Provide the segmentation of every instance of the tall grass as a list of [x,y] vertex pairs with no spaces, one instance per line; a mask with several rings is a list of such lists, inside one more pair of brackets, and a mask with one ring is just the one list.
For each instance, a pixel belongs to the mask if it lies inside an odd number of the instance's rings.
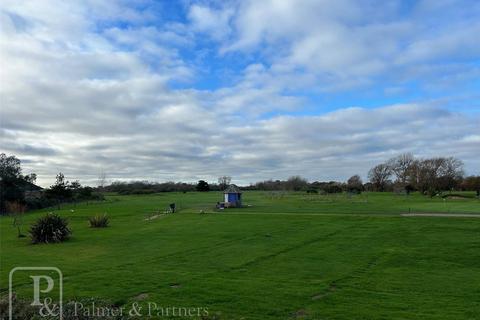
[[89,218],[90,226],[90,227],[95,228],[103,228],[108,227],[109,223],[109,219],[106,213],[102,215],[98,214],[94,216]]

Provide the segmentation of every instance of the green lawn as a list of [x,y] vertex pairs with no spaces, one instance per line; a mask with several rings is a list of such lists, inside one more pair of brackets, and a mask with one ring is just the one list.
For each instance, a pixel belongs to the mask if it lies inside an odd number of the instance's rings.
[[[18,239],[9,217],[1,217],[0,289],[4,295],[8,292],[8,273],[15,266],[57,266],[64,273],[64,298],[96,297],[118,304],[129,304],[140,294],[149,294],[144,302],[151,301],[163,306],[207,307],[211,315],[225,319],[480,319],[480,218],[402,217],[399,213],[416,212],[480,213],[480,201],[474,198],[446,200],[439,198],[432,199],[416,194],[407,197],[385,193],[366,193],[359,196],[336,195],[332,196],[308,195],[304,193],[284,194],[264,192],[248,192],[243,195],[247,208],[226,210],[222,213],[199,214],[200,209],[212,213],[212,206],[221,199],[221,193],[168,193],[144,196],[109,196],[106,202],[64,207],[57,212],[69,219],[74,235],[66,243],[49,245],[31,245],[28,238]],[[111,219],[111,227],[104,229],[90,229],[87,220],[89,216],[106,211]],[[147,221],[146,216],[158,210],[163,211],[170,202],[176,202],[180,209],[178,213]],[[26,227],[43,214],[46,210],[26,214]],[[21,283],[15,283],[15,289],[21,296],[28,289]]]

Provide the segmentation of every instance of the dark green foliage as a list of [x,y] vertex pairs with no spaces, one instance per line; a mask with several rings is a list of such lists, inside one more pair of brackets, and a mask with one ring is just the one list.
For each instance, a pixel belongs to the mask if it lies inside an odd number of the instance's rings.
[[77,195],[78,199],[90,199],[93,195],[93,188],[89,187],[83,187],[85,188],[80,188]]
[[107,215],[106,214],[100,215],[98,214],[94,216],[89,218],[90,226],[90,227],[95,228],[103,228],[108,227],[109,221],[109,219]]
[[40,209],[44,208],[51,207],[57,204],[57,200],[56,202],[55,199],[51,199],[44,196],[42,196],[38,198],[26,199],[25,202],[27,206],[27,210],[31,210]]
[[323,190],[327,193],[341,193],[343,191],[342,187],[338,184],[333,183],[326,186],[325,186]]
[[58,215],[53,213],[50,213],[45,216],[38,219],[36,223],[31,227],[30,232],[31,239],[33,244],[40,243],[56,243],[64,241],[68,239],[71,233],[71,231],[68,226],[68,221]]
[[12,202],[25,203],[25,190],[32,190],[33,188],[42,189],[32,184],[36,178],[36,174],[32,174],[25,176],[22,175],[21,163],[19,159],[14,156],[7,156],[3,152],[0,155],[0,214],[6,213],[6,206],[8,202]]
[[[39,311],[38,307],[30,306],[31,302],[21,299],[17,299],[14,293],[13,297],[12,310],[13,319],[36,319],[40,318]],[[4,320],[9,319],[9,296],[5,294],[0,300],[0,320]]]
[[81,187],[75,192],[74,196],[75,200],[81,201],[90,200],[100,200],[98,201],[104,200],[104,196],[100,193],[96,193],[92,187],[85,186],[87,187]]
[[408,195],[412,192],[416,190],[415,189],[411,184],[407,184],[404,188],[407,195]]
[[207,182],[203,180],[199,180],[197,186],[196,185],[196,190],[202,192],[206,192],[210,191],[210,187],[208,183]]
[[42,201],[51,205],[59,204],[67,202],[71,202],[91,200],[104,200],[104,196],[98,193],[94,193],[94,189],[88,186],[84,187],[77,181],[70,182],[65,180],[64,174],[59,173],[56,178],[56,183],[46,190]]
[[163,183],[144,181],[132,181],[130,182],[114,182],[110,185],[104,187],[103,190],[107,192],[115,192],[121,194],[148,194],[162,192],[182,192],[195,191],[196,184],[177,182],[161,182]]
[[65,181],[65,176],[61,173],[59,173],[56,177],[56,181],[54,185],[53,185],[48,189],[46,190],[45,194],[47,198],[57,200],[58,202],[62,202],[72,200],[73,196],[73,191],[70,187],[69,181]]

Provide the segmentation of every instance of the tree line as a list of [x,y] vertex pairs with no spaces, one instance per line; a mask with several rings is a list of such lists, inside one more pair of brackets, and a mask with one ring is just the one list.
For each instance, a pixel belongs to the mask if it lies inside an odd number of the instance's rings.
[[431,196],[444,191],[461,190],[467,190],[478,191],[480,188],[480,177],[476,176],[465,177],[464,170],[464,165],[462,161],[454,157],[415,158],[411,153],[405,153],[390,159],[383,163],[377,165],[369,170],[368,177],[374,191],[386,191],[395,188],[404,190],[405,192],[418,191]]
[[[411,153],[405,153],[392,158],[371,168],[368,173],[368,181],[364,183],[359,175],[354,175],[344,182],[336,181],[316,181],[310,182],[300,176],[293,176],[285,180],[268,180],[257,182],[240,188],[244,190],[285,191],[303,191],[311,193],[338,193],[342,192],[359,193],[365,191],[391,191],[408,193],[416,191],[432,196],[441,192],[454,190],[475,191],[480,195],[480,176],[465,176],[463,162],[454,157],[415,158]],[[23,175],[20,160],[14,156],[7,156],[3,152],[0,156],[0,214],[9,211],[9,207],[13,210],[35,209],[57,205],[66,202],[103,199],[103,192],[112,192],[120,194],[145,194],[161,192],[223,191],[231,182],[232,178],[228,176],[219,177],[217,183],[209,183],[205,180],[200,180],[196,183],[176,182],[160,182],[138,181],[106,183],[105,172],[101,174],[98,187],[82,186],[79,181],[69,182],[62,173],[58,174],[53,185],[40,192],[35,185],[36,177],[34,173]]]
[[358,193],[364,191],[391,191],[408,193],[416,191],[432,196],[445,191],[476,191],[478,197],[480,193],[480,176],[464,176],[464,165],[462,161],[454,157],[415,158],[411,153],[404,153],[377,165],[370,169],[368,173],[368,181],[364,183],[359,175],[352,176],[346,182],[332,181],[327,182],[315,181],[310,183],[305,179],[299,176],[293,176],[286,180],[270,180],[258,182],[245,188],[251,190],[264,190],[271,191],[276,190],[299,191],[332,193],[347,192]]
[[43,190],[35,184],[37,175],[33,173],[25,175],[22,172],[21,162],[18,158],[1,153],[0,156],[0,214],[10,213],[21,213],[29,209],[37,209],[59,205],[66,202],[72,202],[88,200],[98,200],[104,197],[93,188],[88,186],[82,186],[79,181],[70,182],[66,180],[64,175],[60,172],[56,177],[56,182],[51,186]]

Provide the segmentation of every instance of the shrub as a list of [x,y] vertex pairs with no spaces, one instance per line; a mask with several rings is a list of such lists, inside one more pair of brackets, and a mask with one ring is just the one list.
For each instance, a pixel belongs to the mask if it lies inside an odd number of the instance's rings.
[[38,219],[36,223],[31,227],[30,231],[30,235],[33,243],[56,243],[64,241],[68,239],[71,233],[71,231],[68,226],[68,221],[56,214],[50,213],[45,216]]
[[58,203],[58,202],[53,199],[50,199],[44,196],[42,196],[38,198],[34,198],[26,199],[26,203],[28,210],[42,209],[43,208],[52,207]]
[[337,184],[330,184],[324,187],[324,191],[327,193],[341,193],[343,191],[341,186]]
[[107,227],[109,223],[109,219],[107,215],[105,214],[101,215],[97,215],[89,218],[90,226],[90,227],[95,228],[103,228]]
[[[30,302],[23,300],[17,299],[16,295],[17,294],[13,293],[12,298],[12,311],[13,319],[35,319],[35,316],[39,316],[38,308],[30,305]],[[9,299],[8,294],[4,296],[0,297],[0,319],[5,320],[3,319],[8,319],[9,309]]]

